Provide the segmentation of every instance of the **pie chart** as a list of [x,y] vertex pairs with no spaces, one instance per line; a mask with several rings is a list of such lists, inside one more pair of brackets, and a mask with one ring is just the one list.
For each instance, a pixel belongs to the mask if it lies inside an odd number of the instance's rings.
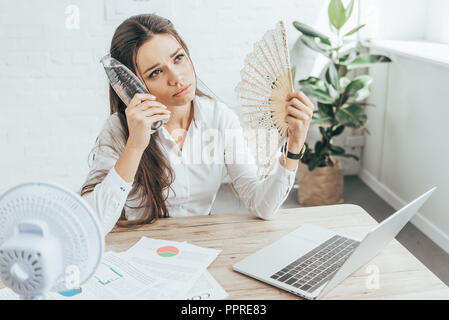
[[173,246],[165,246],[157,249],[157,254],[162,257],[171,257],[175,256],[179,253],[179,249]]

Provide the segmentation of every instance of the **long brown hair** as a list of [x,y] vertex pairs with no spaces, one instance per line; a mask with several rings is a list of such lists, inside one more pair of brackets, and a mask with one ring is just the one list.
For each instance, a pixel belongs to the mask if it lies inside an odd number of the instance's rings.
[[[137,196],[141,201],[139,207],[130,207],[125,204],[120,218],[116,225],[123,226],[128,226],[154,222],[157,218],[170,216],[162,193],[170,187],[175,177],[169,162],[161,150],[160,143],[159,130],[153,134],[148,146],[144,152],[134,179],[134,183],[128,197]],[[155,14],[142,14],[128,18],[118,26],[112,38],[110,50],[111,56],[121,62],[136,74],[135,64],[138,49],[146,42],[152,39],[154,34],[170,34],[176,39],[190,58],[188,48],[176,31],[171,21]],[[110,114],[118,113],[123,133],[122,137],[112,137],[116,143],[109,147],[118,153],[122,153],[117,146],[122,145],[127,141],[129,134],[125,111],[126,106],[110,85],[109,88]],[[102,181],[107,174],[109,170],[98,170],[81,188],[81,196],[93,191],[96,185]],[[142,219],[131,221],[126,221],[125,212],[126,207],[135,209],[145,207],[145,214]],[[195,95],[211,97],[199,90],[197,86]]]

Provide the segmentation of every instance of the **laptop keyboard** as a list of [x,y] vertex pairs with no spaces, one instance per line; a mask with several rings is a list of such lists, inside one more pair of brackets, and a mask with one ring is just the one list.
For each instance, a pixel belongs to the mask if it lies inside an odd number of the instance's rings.
[[307,292],[312,292],[321,286],[330,279],[333,274],[337,271],[360,242],[336,235],[331,238],[298,259],[283,268],[269,277],[273,279],[293,286]]

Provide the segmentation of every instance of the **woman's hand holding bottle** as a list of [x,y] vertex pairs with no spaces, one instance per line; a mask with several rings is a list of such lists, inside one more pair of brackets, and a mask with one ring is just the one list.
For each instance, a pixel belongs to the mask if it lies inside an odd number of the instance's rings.
[[133,180],[137,171],[142,155],[149,143],[151,138],[151,128],[153,123],[160,120],[167,119],[170,117],[170,113],[162,103],[155,101],[156,98],[150,94],[135,94],[133,98],[128,105],[125,111],[129,132],[129,136],[125,148],[114,166],[116,171],[127,183]]
[[125,110],[129,132],[129,137],[127,143],[127,147],[135,149],[142,152],[147,148],[151,138],[151,128],[153,123],[162,120],[168,120],[170,116],[170,111],[160,102],[156,101],[156,97],[150,94],[144,94],[136,93]]

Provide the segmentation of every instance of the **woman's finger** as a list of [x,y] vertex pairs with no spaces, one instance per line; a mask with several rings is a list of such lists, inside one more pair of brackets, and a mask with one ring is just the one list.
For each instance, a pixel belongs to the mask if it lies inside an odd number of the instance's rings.
[[313,105],[309,98],[302,92],[300,91],[294,91],[296,92],[289,93],[287,96],[286,101],[288,101],[292,99],[292,98],[296,98],[301,101],[301,102],[307,106],[309,106],[313,109]]
[[300,94],[304,99],[307,103],[305,104],[312,107],[312,112],[313,110],[313,104],[311,100],[310,100],[308,96],[301,91],[299,91]]
[[291,108],[288,113],[287,117],[291,117],[296,119],[304,121],[306,123],[308,120],[309,122],[310,117],[304,112],[294,108]]
[[158,101],[152,100],[148,100],[143,102],[137,107],[141,110],[146,110],[149,108],[158,107],[166,109],[166,108],[167,107]]
[[296,98],[293,98],[290,102],[289,106],[293,106],[293,108],[295,108],[306,113],[311,117],[313,116],[313,109],[312,109],[304,104]]
[[314,106],[312,102],[309,101],[311,100],[307,100],[311,103],[309,104],[304,104],[303,102],[304,107],[308,110],[308,114],[309,112],[312,116],[314,111]]
[[155,100],[156,98],[156,97],[150,94],[142,93],[136,93],[133,97],[129,103],[130,108],[131,107],[135,107],[139,105],[142,101],[149,100]]
[[302,96],[301,96],[299,91],[295,91],[290,93],[287,95],[286,101],[290,101],[292,98],[296,98],[305,104],[307,103]]
[[140,112],[145,116],[151,116],[157,114],[171,114],[171,112],[169,110],[157,107],[153,107],[155,108],[149,108],[146,110]]
[[158,121],[161,120],[168,120],[170,117],[170,115],[164,114],[165,115],[159,114],[157,114],[150,117],[147,117],[147,120],[151,119],[153,123]]

